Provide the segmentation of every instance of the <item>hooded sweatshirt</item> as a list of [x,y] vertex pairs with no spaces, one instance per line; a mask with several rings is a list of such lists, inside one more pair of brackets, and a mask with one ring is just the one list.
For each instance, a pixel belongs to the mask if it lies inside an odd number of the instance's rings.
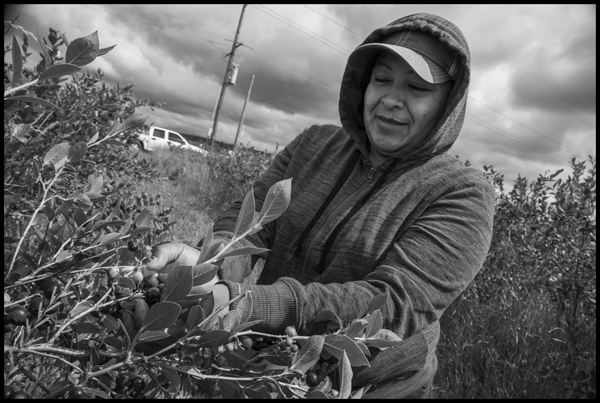
[[[289,325],[294,325],[300,334],[322,334],[323,328],[313,322],[323,310],[333,311],[347,326],[379,294],[387,295],[387,301],[381,309],[383,327],[393,331],[405,341],[402,345],[382,352],[371,361],[371,367],[354,368],[353,387],[377,384],[365,397],[413,397],[430,385],[437,366],[435,348],[439,335],[439,318],[452,301],[468,286],[483,265],[491,240],[494,206],[494,188],[478,170],[465,166],[447,152],[457,138],[464,120],[470,77],[470,53],[465,39],[458,28],[443,18],[428,14],[413,14],[374,31],[363,43],[381,42],[384,36],[403,30],[419,30],[429,33],[457,52],[462,67],[460,76],[454,83],[444,113],[436,127],[417,144],[408,147],[376,167],[370,162],[368,141],[363,120],[363,97],[373,67],[367,63],[363,68],[345,67],[341,85],[339,110],[342,127],[331,125],[314,125],[299,135],[278,154],[273,163],[253,186],[257,211],[261,208],[268,190],[276,182],[292,177],[291,202],[284,214],[241,242],[239,246],[252,245],[270,250],[268,259],[252,268],[247,258],[225,260],[220,274],[233,299],[240,291],[252,290],[253,310],[250,320],[263,319],[254,330],[280,334]],[[216,239],[231,239],[242,203],[240,199],[214,225]]]

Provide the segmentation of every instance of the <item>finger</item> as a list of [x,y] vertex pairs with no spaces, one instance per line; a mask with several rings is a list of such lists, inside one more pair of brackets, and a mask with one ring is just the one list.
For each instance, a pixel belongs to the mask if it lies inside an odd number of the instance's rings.
[[167,264],[172,262],[177,259],[183,250],[183,244],[175,242],[171,242],[169,243],[161,244],[154,246],[152,252],[154,259],[147,263],[147,267],[149,270],[158,271],[164,268]]

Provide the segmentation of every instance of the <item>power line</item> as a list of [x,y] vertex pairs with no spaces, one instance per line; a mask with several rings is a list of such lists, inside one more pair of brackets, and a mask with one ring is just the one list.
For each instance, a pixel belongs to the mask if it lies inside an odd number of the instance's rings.
[[505,115],[491,107],[478,100],[473,98],[474,97],[469,96],[469,98],[479,103],[489,109],[510,120],[527,129],[548,139],[573,151],[578,152],[582,152],[579,150],[574,149],[543,134],[533,129],[532,129],[525,125],[520,123],[517,121]]
[[302,5],[309,9],[327,19],[337,25],[341,27],[358,37],[362,39],[366,37],[362,35],[351,30],[345,26],[341,24],[321,13],[317,11],[305,4]]
[[493,125],[481,120],[481,119],[474,117],[467,113],[466,116],[477,123],[493,131],[494,131],[502,136],[521,144],[533,150],[552,158],[561,163],[564,163],[560,156],[553,154],[548,153],[539,149],[533,145],[529,143],[522,140],[518,140],[508,136],[507,133],[498,128]]
[[106,5],[104,6],[111,8],[120,12],[120,13],[111,12],[111,11],[103,9],[95,8],[84,4],[80,5],[97,11],[101,11],[109,14],[118,15],[122,16],[122,13],[126,13],[136,15],[144,18],[161,22],[165,22],[171,24],[162,29],[176,29],[181,31],[186,30],[214,36],[224,39],[229,39],[227,36],[209,31],[196,28],[178,27],[181,23],[167,19],[163,19],[145,14],[122,9],[117,7]]
[[295,29],[303,33],[333,49],[347,56],[352,52],[348,50],[343,48],[330,41],[318,34],[314,33],[314,31],[308,29],[297,23],[266,7],[262,6],[270,12],[278,15],[284,18],[292,23],[300,26],[307,31],[311,32],[317,36],[325,40],[325,42],[310,34],[301,30],[301,29],[294,26],[272,15],[261,9],[256,7],[256,5],[252,5],[252,6],[266,14],[274,18]]
[[[546,138],[555,143],[565,147],[575,152],[581,152],[581,150],[577,150],[568,146],[561,142],[555,140],[550,137],[531,128],[509,117],[493,108],[478,100],[470,96],[469,98],[479,103],[487,108],[504,117],[533,132]],[[337,25],[359,37],[363,38],[365,37],[353,31],[346,26],[341,24],[336,21],[317,11],[307,5],[304,5],[305,7],[318,14]]]

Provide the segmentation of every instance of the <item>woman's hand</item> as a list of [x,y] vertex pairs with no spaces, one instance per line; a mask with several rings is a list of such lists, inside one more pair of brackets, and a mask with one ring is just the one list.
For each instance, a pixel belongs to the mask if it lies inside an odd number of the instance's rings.
[[153,246],[152,252],[154,259],[147,264],[147,269],[161,273],[168,273],[174,266],[181,265],[194,265],[200,255],[200,251],[190,246],[180,242],[167,242]]
[[[152,253],[155,258],[146,265],[147,269],[153,271],[160,273],[167,273],[174,267],[179,265],[190,266],[195,265],[200,255],[200,251],[190,246],[180,242],[168,242],[153,246]],[[197,294],[211,291],[212,287],[219,279],[218,273],[212,280],[200,286],[196,286],[192,288],[191,294]]]

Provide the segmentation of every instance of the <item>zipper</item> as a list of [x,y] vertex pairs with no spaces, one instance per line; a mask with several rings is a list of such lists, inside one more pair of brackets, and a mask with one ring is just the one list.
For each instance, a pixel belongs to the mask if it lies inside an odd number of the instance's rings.
[[[304,277],[307,267],[308,262],[313,253],[310,253],[314,250],[313,245],[316,239],[318,239],[323,231],[324,227],[322,227],[309,241],[306,250],[306,254],[303,260],[302,267],[298,279],[300,279]],[[353,192],[334,208],[334,210],[328,215],[332,216],[336,216],[338,212],[342,207],[346,205],[349,199],[351,199],[356,192]],[[365,183],[370,183],[378,167],[374,167],[370,169],[370,170]],[[357,191],[363,187],[361,186]]]
[[366,182],[369,183],[371,182],[374,174],[378,168],[376,167],[372,167],[374,168],[371,168],[367,177]]

